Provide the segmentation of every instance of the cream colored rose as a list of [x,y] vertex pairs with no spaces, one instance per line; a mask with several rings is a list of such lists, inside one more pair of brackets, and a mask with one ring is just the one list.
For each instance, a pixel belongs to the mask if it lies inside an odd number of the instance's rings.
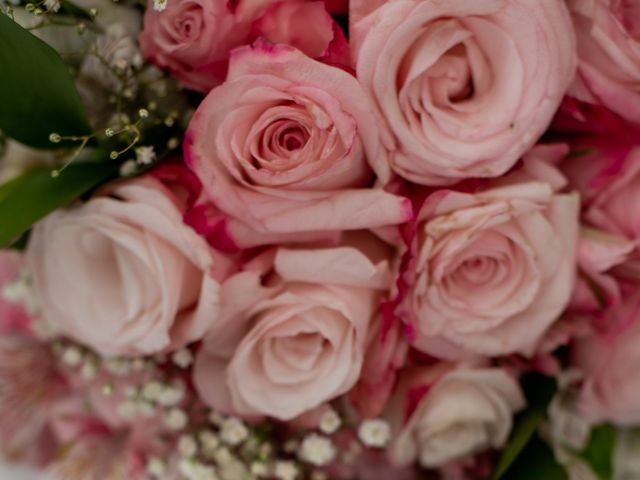
[[[512,428],[512,415],[525,406],[525,400],[518,384],[506,371],[498,368],[475,368],[461,367],[453,369],[449,365],[441,364],[435,368],[411,370],[402,379],[388,410],[392,424],[396,428],[395,440],[390,449],[391,460],[400,465],[409,465],[417,460],[422,466],[428,468],[440,466],[450,461],[481,452],[487,449],[503,447]],[[411,413],[411,402],[420,392],[427,391]],[[407,414],[411,415],[404,424],[402,420]]]

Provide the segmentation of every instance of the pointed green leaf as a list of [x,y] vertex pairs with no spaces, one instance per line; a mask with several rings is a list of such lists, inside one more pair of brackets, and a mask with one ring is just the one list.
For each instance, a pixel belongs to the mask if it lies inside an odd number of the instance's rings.
[[616,442],[616,431],[613,426],[604,424],[596,427],[592,429],[588,443],[584,450],[577,455],[588,464],[599,480],[612,480],[614,476],[614,453]]
[[8,245],[26,231],[37,221],[51,212],[66,205],[98,185],[106,181],[117,173],[118,165],[110,162],[96,163],[75,163],[69,166],[56,178],[52,177],[51,170],[41,168],[30,171],[4,185],[0,186],[0,248]]
[[0,129],[8,136],[26,145],[37,148],[48,149],[65,146],[64,142],[55,145],[49,141],[49,135],[54,132],[64,136],[80,136],[90,134],[91,128],[72,78],[66,66],[56,51],[16,23],[4,14],[0,14]]
[[545,417],[548,406],[556,390],[556,384],[553,379],[536,374],[531,374],[523,379],[523,386],[527,399],[528,408],[516,416],[513,429],[492,476],[492,480],[498,480],[512,477],[506,476],[511,467],[523,453],[534,436],[539,425]]
[[537,434],[532,437],[524,449],[515,461],[503,475],[503,478],[507,480],[569,480],[569,476],[565,468],[558,463],[551,449]]

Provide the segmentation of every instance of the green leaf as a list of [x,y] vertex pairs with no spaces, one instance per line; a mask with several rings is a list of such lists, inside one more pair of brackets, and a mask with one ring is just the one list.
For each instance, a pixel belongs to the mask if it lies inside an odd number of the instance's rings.
[[93,22],[94,19],[90,12],[69,0],[60,0],[60,8],[57,13],[74,17],[86,20]]
[[516,416],[513,429],[495,469],[492,480],[499,480],[503,478],[510,478],[505,475],[523,452],[527,448],[537,429],[546,414],[547,408],[556,391],[556,384],[553,379],[536,374],[531,374],[521,380],[527,399],[528,408]]
[[4,247],[9,245],[32,226],[37,221],[51,212],[69,203],[98,185],[115,176],[118,168],[117,164],[110,162],[97,163],[93,162],[73,163],[62,171],[58,177],[53,178],[49,169],[36,169],[28,172],[8,183],[0,187],[0,247]]
[[536,434],[530,439],[525,448],[508,470],[504,473],[502,478],[506,480],[569,480],[568,474],[565,468],[558,463],[551,448]]
[[56,51],[20,26],[4,14],[0,15],[0,129],[8,136],[28,146],[44,149],[68,146],[65,141],[55,145],[49,141],[49,135],[54,132],[64,136],[81,136],[91,134],[91,128],[72,78],[66,66]]
[[612,480],[614,475],[614,453],[616,442],[616,430],[613,426],[605,424],[596,427],[592,429],[589,440],[584,450],[576,455],[586,462],[597,476],[599,480]]

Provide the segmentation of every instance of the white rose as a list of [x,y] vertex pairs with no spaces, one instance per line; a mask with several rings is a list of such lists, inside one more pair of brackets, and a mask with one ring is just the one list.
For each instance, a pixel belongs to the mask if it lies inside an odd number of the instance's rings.
[[[432,468],[469,455],[481,452],[486,449],[503,447],[511,430],[513,413],[525,406],[525,400],[518,382],[503,370],[498,368],[475,368],[463,367],[452,369],[451,365],[441,364],[435,367],[410,370],[401,378],[399,387],[389,406],[389,418],[396,432],[395,439],[389,450],[392,462],[401,465],[409,465],[418,460],[423,467]],[[415,406],[415,400],[422,392],[427,392]],[[410,417],[402,425],[402,419],[410,412]]]

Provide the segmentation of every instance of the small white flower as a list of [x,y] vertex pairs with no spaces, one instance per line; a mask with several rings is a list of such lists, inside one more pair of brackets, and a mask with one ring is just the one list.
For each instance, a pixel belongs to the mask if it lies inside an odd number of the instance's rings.
[[156,154],[154,150],[153,146],[142,146],[135,149],[137,160],[138,163],[144,165],[151,165],[156,158]]
[[119,173],[121,177],[126,177],[134,175],[136,173],[138,166],[136,161],[131,159],[125,162],[120,166]]
[[209,430],[206,430],[199,433],[199,439],[203,453],[207,458],[213,458],[215,454],[216,450],[220,444],[220,440],[217,435],[213,432]]
[[232,446],[238,445],[239,444],[246,440],[249,434],[249,430],[242,421],[234,417],[230,417],[222,422],[220,434],[222,441]]
[[140,372],[144,370],[146,366],[146,364],[144,360],[140,358],[136,358],[131,361],[131,367],[134,372]]
[[184,348],[175,352],[172,356],[172,360],[175,365],[183,369],[188,368],[193,362],[193,356],[190,350],[186,348]]
[[154,4],[153,6],[154,10],[159,12],[163,11],[167,8],[168,0],[154,0]]
[[363,444],[368,447],[379,448],[385,447],[390,440],[391,432],[389,424],[385,421],[380,419],[375,419],[371,420],[366,420],[362,422],[358,430],[358,435]]
[[300,447],[299,455],[301,459],[315,466],[323,466],[328,464],[335,458],[336,452],[335,448],[331,441],[327,438],[314,433],[312,433],[304,439]]
[[6,284],[2,292],[2,298],[9,302],[22,304],[26,309],[28,313],[35,314],[38,310],[38,303],[31,286],[31,278],[27,271],[23,271],[15,280]]
[[95,379],[97,375],[98,368],[95,361],[91,360],[90,361],[86,361],[83,365],[81,369],[81,374],[84,379],[88,381]]
[[64,350],[62,358],[63,363],[69,366],[74,367],[79,366],[83,359],[82,351],[81,353],[80,349],[74,346],[69,346]]
[[183,430],[181,429],[185,428],[188,422],[188,417],[186,413],[182,410],[177,408],[173,408],[166,412],[164,419],[164,424],[169,430],[176,431]]
[[143,398],[152,402],[155,402],[164,390],[164,385],[160,382],[156,380],[153,380],[148,382],[143,386],[142,390],[142,394]]
[[298,468],[294,462],[290,461],[278,461],[275,465],[274,471],[274,475],[276,479],[281,480],[295,480],[298,476]]
[[178,441],[178,451],[182,456],[187,457],[193,457],[197,454],[198,450],[198,445],[195,439],[190,435],[181,435]]
[[58,12],[58,9],[59,11],[61,5],[59,0],[45,0],[44,2],[44,6],[47,11],[54,12]]
[[185,388],[184,384],[180,381],[176,381],[171,385],[164,385],[156,400],[160,405],[169,407],[178,405],[183,399],[185,395]]
[[166,470],[166,465],[162,459],[155,457],[149,459],[147,466],[147,471],[151,476],[159,479],[165,476]]
[[153,417],[156,413],[156,406],[152,403],[143,399],[138,399],[137,404],[136,402],[138,412],[142,415],[146,417]]
[[104,363],[106,370],[114,375],[119,376],[128,376],[131,372],[131,365],[128,359],[120,358],[108,358]]
[[224,419],[223,415],[216,411],[211,411],[210,415],[209,413],[208,419],[211,424],[219,427],[224,421]]
[[330,409],[322,415],[319,425],[320,430],[324,433],[329,435],[334,433],[340,428],[342,423],[340,417],[336,411],[332,409]]
[[262,462],[253,462],[250,467],[250,471],[253,476],[259,478],[263,478],[269,476],[269,468],[267,464]]
[[119,416],[125,420],[129,420],[133,419],[136,415],[138,410],[135,402],[130,400],[126,400],[118,405],[117,410]]

